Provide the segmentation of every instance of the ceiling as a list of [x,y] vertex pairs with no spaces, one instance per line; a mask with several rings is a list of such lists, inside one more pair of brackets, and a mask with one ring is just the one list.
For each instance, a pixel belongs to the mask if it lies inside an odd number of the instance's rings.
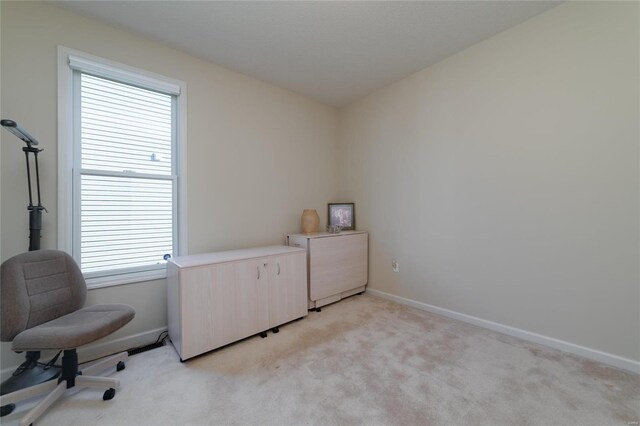
[[291,90],[333,106],[342,106],[443,59],[465,48],[530,18],[561,3],[545,1],[446,1],[400,2],[295,1],[287,2],[251,1],[59,1],[55,3],[70,10],[143,35],[226,67]]

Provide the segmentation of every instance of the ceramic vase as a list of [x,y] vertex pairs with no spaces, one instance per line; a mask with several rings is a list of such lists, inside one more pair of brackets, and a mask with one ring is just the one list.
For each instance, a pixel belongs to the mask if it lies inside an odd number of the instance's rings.
[[301,225],[302,233],[306,234],[319,233],[319,215],[315,209],[304,209],[301,219]]

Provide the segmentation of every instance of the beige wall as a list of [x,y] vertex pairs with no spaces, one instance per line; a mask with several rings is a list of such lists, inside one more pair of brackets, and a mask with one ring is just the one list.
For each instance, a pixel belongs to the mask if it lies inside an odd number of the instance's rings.
[[[639,218],[639,12],[637,3],[583,3],[566,3],[369,96],[341,110],[340,143],[342,198],[356,202],[358,227],[370,230],[370,288],[640,361]],[[391,259],[399,260],[400,273],[392,273]]]
[[[50,212],[44,215],[43,248],[56,248],[57,212],[57,50],[56,46],[61,45],[184,81],[188,87],[188,235],[190,253],[281,243],[287,233],[299,231],[300,216],[304,208],[315,208],[322,214],[328,202],[334,198],[337,181],[337,111],[293,93],[223,68],[168,47],[74,14],[49,4],[3,2],[1,21],[1,99],[2,117],[16,120],[39,140],[44,151],[41,156],[43,202]],[[1,131],[1,255],[4,260],[27,249],[26,180],[20,141],[6,131]],[[113,338],[144,332],[166,326],[166,301],[164,280],[89,291],[89,303],[123,302],[132,304],[137,310],[137,317]],[[9,344],[2,343],[1,368],[13,366],[22,359],[9,351]]]

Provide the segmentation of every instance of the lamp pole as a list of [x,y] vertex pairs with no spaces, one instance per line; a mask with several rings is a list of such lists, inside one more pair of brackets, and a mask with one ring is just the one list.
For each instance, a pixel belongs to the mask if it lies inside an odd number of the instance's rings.
[[[27,208],[29,213],[29,251],[40,250],[40,244],[42,225],[42,211],[47,209],[41,203],[40,181],[39,176],[38,153],[43,150],[36,148],[39,142],[13,120],[3,119],[0,123],[3,127],[20,139],[25,142],[27,146],[21,148],[25,154],[28,187],[29,203]],[[33,154],[35,169],[35,176],[37,196],[37,204],[33,205],[32,188],[31,171],[29,154]]]

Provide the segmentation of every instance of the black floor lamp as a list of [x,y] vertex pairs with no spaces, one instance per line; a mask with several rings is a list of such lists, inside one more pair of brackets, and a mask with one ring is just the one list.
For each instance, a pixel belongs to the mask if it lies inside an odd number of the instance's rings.
[[[38,141],[18,125],[15,121],[11,120],[3,119],[0,124],[17,137],[26,143],[27,146],[22,148],[26,161],[29,202],[27,209],[29,213],[29,227],[30,231],[29,240],[29,251],[40,250],[40,243],[42,224],[42,211],[46,210],[41,203],[40,182],[39,177],[38,154],[42,149],[36,148]],[[35,176],[37,195],[37,205],[33,205],[32,190],[32,184],[30,163],[29,154],[33,154],[35,169]]]
[[[22,149],[25,154],[26,161],[29,203],[27,207],[29,216],[29,251],[39,250],[42,226],[42,210],[46,211],[41,201],[38,160],[38,153],[43,150],[36,148],[39,142],[14,121],[3,119],[0,123],[7,130],[27,144]],[[8,379],[0,384],[0,394],[4,395],[27,387],[53,379],[59,375],[59,368],[54,366],[57,356],[47,364],[39,364],[40,351],[27,351],[26,359]],[[30,154],[34,154],[35,180],[37,195],[37,205],[33,204]],[[0,417],[12,412],[15,407],[14,403],[0,407]]]

